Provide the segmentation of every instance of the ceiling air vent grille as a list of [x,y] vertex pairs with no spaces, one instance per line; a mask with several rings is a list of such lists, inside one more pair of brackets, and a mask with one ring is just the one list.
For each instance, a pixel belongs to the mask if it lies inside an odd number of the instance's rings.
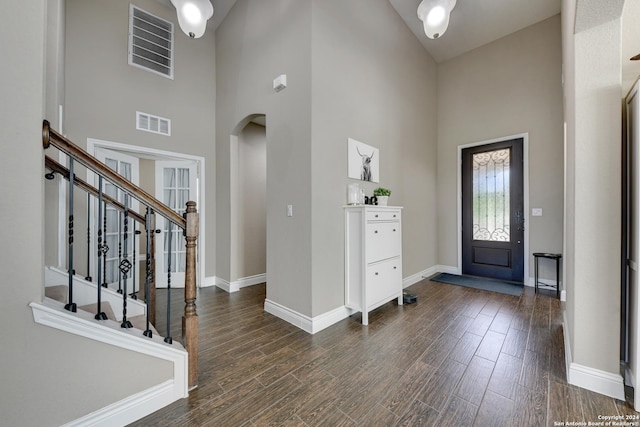
[[171,134],[171,121],[168,119],[140,112],[136,112],[136,129],[149,132],[170,136]]
[[145,69],[172,79],[173,77],[173,24],[150,14],[130,4],[129,35],[129,64],[135,66]]

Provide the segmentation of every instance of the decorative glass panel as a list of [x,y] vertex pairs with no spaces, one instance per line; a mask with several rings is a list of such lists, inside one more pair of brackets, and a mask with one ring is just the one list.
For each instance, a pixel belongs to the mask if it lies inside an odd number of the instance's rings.
[[473,154],[473,239],[485,241],[510,241],[510,198],[509,184],[510,162],[510,149],[502,149],[493,151]]

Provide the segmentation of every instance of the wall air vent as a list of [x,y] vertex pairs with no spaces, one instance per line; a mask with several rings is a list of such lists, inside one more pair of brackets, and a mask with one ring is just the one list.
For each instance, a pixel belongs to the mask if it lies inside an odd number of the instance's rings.
[[171,134],[171,120],[141,112],[136,112],[136,129],[139,130],[170,136]]
[[129,29],[129,41],[128,58],[129,64],[164,76],[173,79],[173,24],[150,14],[130,4]]

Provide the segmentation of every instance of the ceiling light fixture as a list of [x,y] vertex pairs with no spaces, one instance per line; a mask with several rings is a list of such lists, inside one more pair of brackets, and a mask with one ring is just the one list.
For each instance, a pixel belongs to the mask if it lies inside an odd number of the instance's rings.
[[456,4],[456,0],[422,0],[418,7],[417,12],[418,17],[423,23],[425,34],[431,39],[436,39],[442,36],[448,27],[450,14]]
[[177,12],[178,22],[183,32],[191,38],[200,38],[205,32],[207,20],[213,16],[214,10],[209,0],[170,0]]

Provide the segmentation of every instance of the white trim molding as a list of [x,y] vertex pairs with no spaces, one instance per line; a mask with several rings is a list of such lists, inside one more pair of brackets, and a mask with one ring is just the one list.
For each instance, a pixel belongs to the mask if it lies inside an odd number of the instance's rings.
[[297,312],[270,300],[265,300],[264,310],[269,313],[284,320],[293,325],[311,334],[314,334],[348,317],[356,312],[344,306],[335,309],[312,318]]
[[266,273],[241,278],[232,282],[226,280],[215,276],[215,286],[219,287],[229,293],[237,292],[242,288],[251,286],[267,282],[267,277]]
[[624,401],[625,399],[623,377],[619,374],[615,374],[586,366],[572,362],[572,356],[569,337],[567,331],[566,310],[563,314],[564,320],[563,325],[563,329],[567,378],[567,383]]
[[201,287],[211,287],[216,286],[216,280],[217,280],[216,276],[209,276],[204,278],[200,286]]
[[96,321],[90,313],[79,312],[71,314],[65,310],[62,303],[47,299],[42,303],[30,302],[35,322],[76,335],[132,351],[168,361],[173,364],[173,378],[121,400],[67,424],[69,426],[89,425],[96,426],[126,425],[166,406],[175,401],[188,396],[188,354],[180,344],[176,342],[172,345],[166,344],[161,337],[155,335],[151,338],[141,338],[137,329],[121,329],[119,323],[111,320]]

